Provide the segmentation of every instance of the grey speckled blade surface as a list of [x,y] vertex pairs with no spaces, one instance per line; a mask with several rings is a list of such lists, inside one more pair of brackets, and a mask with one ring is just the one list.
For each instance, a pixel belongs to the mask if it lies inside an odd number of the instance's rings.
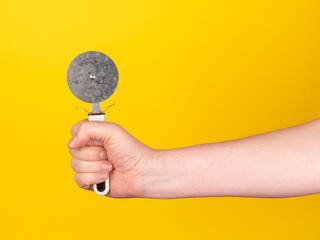
[[[72,93],[79,99],[85,102],[90,103],[98,103],[103,101],[110,97],[114,92],[118,84],[118,79],[119,77],[117,68],[114,62],[109,57],[104,54],[100,52],[94,51],[89,51],[83,53],[79,55],[73,60],[69,66],[67,73],[67,79],[68,85]],[[95,77],[91,77],[90,79],[90,75]]]

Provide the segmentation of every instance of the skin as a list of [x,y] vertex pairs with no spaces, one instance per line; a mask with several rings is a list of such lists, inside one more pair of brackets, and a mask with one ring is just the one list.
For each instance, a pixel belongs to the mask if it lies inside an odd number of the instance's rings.
[[79,122],[72,127],[71,133],[73,137],[68,144],[70,153],[72,156],[71,165],[75,173],[75,182],[82,188],[92,191],[92,184],[103,182],[110,174],[110,188],[109,197],[120,198],[128,197],[159,198],[215,197],[222,196],[255,197],[289,197],[320,193],[320,119],[302,125],[232,141],[197,145],[185,148],[165,150],[155,150],[141,143],[120,126],[114,123],[106,122],[89,122],[85,120]]

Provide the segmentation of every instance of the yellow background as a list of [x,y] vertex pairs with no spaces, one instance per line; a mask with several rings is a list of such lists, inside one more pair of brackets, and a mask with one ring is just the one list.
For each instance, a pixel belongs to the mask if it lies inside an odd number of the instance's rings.
[[72,95],[66,83],[66,71],[73,58],[84,51],[93,50],[104,52],[112,58],[118,67],[120,78],[116,93],[101,106],[117,103],[107,111],[107,119],[118,123],[147,145],[159,149],[179,147],[202,143],[234,139],[295,125],[320,117],[320,2],[315,0],[209,1],[112,0],[96,1],[65,0],[27,1],[1,0],[0,5],[0,72],[1,76],[0,95],[1,108],[0,223],[0,239],[320,239],[320,195],[286,199],[209,198],[169,200],[127,199],[110,199],[97,196],[76,186],[69,163],[70,159],[66,144],[70,138],[70,129],[73,124],[86,117],[85,113],[74,108],[78,106],[89,109],[89,105],[81,102]]

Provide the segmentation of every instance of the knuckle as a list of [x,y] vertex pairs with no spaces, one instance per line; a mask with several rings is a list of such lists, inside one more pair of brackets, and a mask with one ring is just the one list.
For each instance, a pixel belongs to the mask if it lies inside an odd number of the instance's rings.
[[118,124],[114,122],[111,122],[109,123],[111,127],[115,130],[117,130],[121,128],[119,124],[118,126]]
[[77,132],[77,134],[81,133],[85,133],[88,132],[90,124],[90,122],[86,121],[87,122],[83,122],[79,128]]
[[71,156],[72,155],[73,157],[74,150],[75,149],[73,149],[69,147],[68,146],[68,150]]
[[89,127],[91,123],[88,121],[87,122],[83,122],[81,126],[80,127],[81,130],[88,130]]
[[79,181],[79,175],[78,174],[74,174],[74,179],[78,186],[81,187]]
[[77,133],[77,134],[83,132],[85,129],[85,124],[81,124],[83,125],[79,126]]
[[75,164],[76,166],[75,161],[76,161],[73,157],[70,162],[71,168],[74,169],[72,170],[76,172],[76,169]]
[[74,134],[76,125],[73,125],[71,128],[70,132],[73,137]]
[[85,186],[81,180],[80,182],[80,178],[79,174],[75,174],[74,177],[74,179],[77,184],[80,188],[84,188]]
[[72,136],[74,136],[78,130],[80,126],[84,123],[88,121],[89,120],[85,119],[83,120],[82,120],[75,124],[71,127],[71,131],[70,131]]

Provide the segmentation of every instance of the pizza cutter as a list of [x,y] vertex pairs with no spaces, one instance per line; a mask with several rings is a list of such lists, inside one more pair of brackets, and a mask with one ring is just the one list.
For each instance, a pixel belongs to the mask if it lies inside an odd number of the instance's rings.
[[[78,99],[91,104],[91,111],[88,115],[88,121],[105,121],[105,113],[101,111],[100,103],[110,97],[114,92],[118,84],[119,77],[117,68],[114,62],[106,55],[100,52],[94,51],[88,51],[77,56],[70,64],[67,71],[67,82],[71,91]],[[93,187],[94,192],[101,196],[109,193],[109,175],[108,179],[104,182],[98,184],[94,184]]]

